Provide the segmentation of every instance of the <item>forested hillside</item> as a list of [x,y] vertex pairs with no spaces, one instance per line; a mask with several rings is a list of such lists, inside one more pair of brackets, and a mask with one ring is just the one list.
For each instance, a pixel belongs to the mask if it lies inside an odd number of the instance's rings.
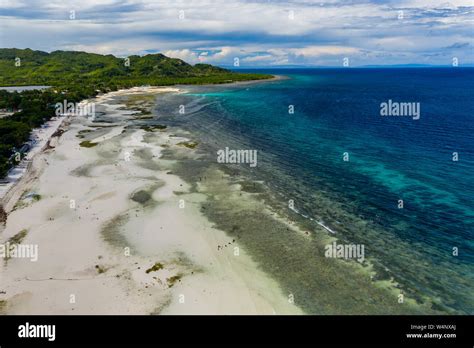
[[38,85],[53,86],[54,89],[14,92],[0,91],[0,112],[16,112],[11,116],[0,118],[0,178],[4,176],[16,160],[13,154],[28,140],[32,129],[39,126],[55,115],[54,104],[66,100],[74,103],[94,96],[101,92],[106,92],[128,87],[146,85],[196,84],[221,83],[250,80],[266,79],[273,76],[260,74],[241,74],[207,64],[191,65],[179,59],[170,58],[160,54],[150,54],[142,57],[132,56],[125,59],[107,55],[69,51],[57,51],[50,53],[28,49],[5,49],[0,49],[0,86],[23,86]]
[[75,84],[112,87],[117,86],[123,87],[141,85],[199,84],[212,83],[220,83],[247,80],[264,79],[272,76],[260,74],[243,74],[206,64],[191,65],[179,59],[167,57],[161,54],[151,54],[140,57],[136,55],[125,58],[118,58],[112,55],[102,55],[84,52],[66,51],[56,51],[49,53],[27,49],[10,49],[2,48],[0,52],[0,86],[23,85],[30,85],[71,86]]

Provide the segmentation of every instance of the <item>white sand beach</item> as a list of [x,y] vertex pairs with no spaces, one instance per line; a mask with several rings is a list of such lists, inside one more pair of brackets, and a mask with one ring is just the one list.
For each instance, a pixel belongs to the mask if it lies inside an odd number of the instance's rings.
[[[180,92],[175,88],[142,87],[119,91],[98,97],[93,102],[104,107],[110,116],[122,114],[117,124],[95,124],[83,117],[71,117],[65,133],[54,143],[55,147],[41,151],[34,156],[30,170],[15,186],[2,202],[9,214],[5,226],[0,227],[0,243],[18,241],[23,245],[38,245],[38,261],[14,257],[2,261],[0,267],[0,310],[8,314],[298,314],[302,311],[290,302],[277,283],[261,271],[242,246],[212,225],[200,211],[200,204],[206,200],[205,194],[191,193],[188,184],[172,173],[173,161],[161,158],[163,149],[175,149],[185,156],[194,156],[194,150],[177,144],[187,140],[162,130],[150,132],[139,128],[127,128],[126,118],[134,114],[120,109],[126,106],[107,104],[112,96],[148,93],[158,94]],[[79,145],[87,139],[89,146]]]

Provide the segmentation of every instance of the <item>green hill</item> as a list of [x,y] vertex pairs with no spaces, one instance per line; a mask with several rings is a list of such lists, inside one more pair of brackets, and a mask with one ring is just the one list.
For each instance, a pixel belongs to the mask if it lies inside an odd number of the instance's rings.
[[83,52],[57,51],[50,53],[28,49],[0,49],[0,86],[48,85],[56,87],[52,89],[11,92],[0,90],[0,112],[11,111],[15,114],[5,117],[0,117],[0,178],[5,176],[7,172],[25,154],[18,152],[28,140],[32,129],[38,127],[55,115],[55,104],[64,100],[75,103],[94,96],[101,92],[106,92],[128,87],[147,85],[197,84],[220,83],[250,80],[266,79],[273,76],[261,74],[242,74],[205,64],[197,64],[193,66],[179,59],[170,58],[160,54],[128,57],[130,64],[126,64],[126,60],[109,55],[102,55]]
[[[103,55],[91,53],[71,51],[55,51],[50,53],[28,49],[14,49],[2,48],[0,52],[0,86],[39,85],[48,85],[62,87],[69,87],[75,84],[102,87],[110,87],[117,86],[124,87],[148,84],[153,85],[188,84],[219,83],[270,78],[270,75],[237,73],[221,68],[206,64],[191,65],[179,59],[167,57],[161,54],[151,54],[140,57],[136,55],[128,57],[129,65],[124,58],[118,58],[112,55]],[[20,67],[14,64],[19,57]]]

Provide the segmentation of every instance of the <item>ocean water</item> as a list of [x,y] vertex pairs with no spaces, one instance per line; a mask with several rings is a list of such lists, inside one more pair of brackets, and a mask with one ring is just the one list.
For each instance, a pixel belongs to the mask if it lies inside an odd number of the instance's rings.
[[[198,137],[211,158],[216,158],[215,150],[227,148],[236,149],[254,149],[258,151],[258,165],[254,169],[245,164],[235,165],[248,177],[262,182],[280,197],[283,208],[291,198],[295,208],[289,213],[311,221],[315,229],[321,224],[342,243],[365,245],[365,257],[375,268],[378,279],[394,280],[407,296],[422,301],[427,298],[433,301],[433,309],[448,313],[474,314],[474,68],[409,68],[402,69],[285,69],[261,71],[288,77],[282,80],[251,84],[185,87],[187,93],[166,96],[166,100],[157,106],[156,112],[162,122],[187,129]],[[381,116],[381,103],[389,101],[419,103],[420,116]],[[185,105],[185,114],[178,113],[179,105]],[[312,255],[309,250],[306,259],[310,262]]]

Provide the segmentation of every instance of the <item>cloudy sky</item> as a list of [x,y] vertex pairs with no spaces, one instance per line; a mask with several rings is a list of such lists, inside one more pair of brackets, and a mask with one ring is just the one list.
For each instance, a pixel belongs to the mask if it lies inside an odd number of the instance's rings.
[[474,63],[474,0],[373,0],[333,0],[327,1],[305,0],[124,0],[0,0],[0,47],[30,48],[44,51],[65,50],[79,50],[121,56],[159,52],[193,63],[202,62],[232,67],[237,57],[241,67],[271,67],[289,65],[342,66],[345,57],[351,66],[372,65],[417,64],[450,65],[455,57],[461,65]]

